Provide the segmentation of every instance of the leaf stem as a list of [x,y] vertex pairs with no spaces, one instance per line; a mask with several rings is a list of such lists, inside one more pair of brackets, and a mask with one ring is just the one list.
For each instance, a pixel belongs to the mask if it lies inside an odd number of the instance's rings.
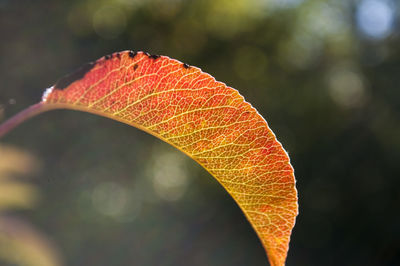
[[18,125],[32,117],[49,110],[52,109],[50,106],[48,106],[42,102],[33,105],[21,111],[1,124],[0,125],[0,138],[2,137]]

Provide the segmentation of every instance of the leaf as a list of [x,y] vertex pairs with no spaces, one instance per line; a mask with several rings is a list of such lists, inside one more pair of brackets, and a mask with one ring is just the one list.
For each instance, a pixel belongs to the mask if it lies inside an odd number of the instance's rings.
[[44,93],[42,102],[18,116],[0,131],[0,136],[25,118],[46,110],[65,108],[88,112],[107,117],[139,128],[157,137],[174,146],[195,160],[217,179],[238,204],[256,232],[265,248],[271,265],[284,265],[287,253],[290,236],[298,210],[294,174],[288,156],[265,121],[249,103],[235,90],[218,81],[198,68],[190,66],[164,56],[158,56],[140,52],[125,51],[106,56],[93,63],[87,64],[74,73],[61,79]]

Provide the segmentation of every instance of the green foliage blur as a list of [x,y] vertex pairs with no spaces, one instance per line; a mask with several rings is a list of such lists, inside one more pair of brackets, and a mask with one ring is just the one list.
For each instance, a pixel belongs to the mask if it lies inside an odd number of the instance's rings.
[[[288,152],[295,170],[299,195],[300,212],[292,237],[287,265],[400,265],[400,19],[400,2],[395,0],[76,0],[0,0],[0,121],[40,100],[43,90],[84,63],[113,52],[130,49],[165,55],[198,67],[238,90],[266,119]],[[127,125],[89,114],[70,111],[53,111],[30,120],[0,140],[1,144],[12,145],[33,154],[42,170],[25,174],[40,190],[41,200],[33,210],[8,210],[7,215],[27,221],[49,238],[61,254],[64,265],[217,265],[267,265],[264,251],[255,234],[239,209],[217,182],[194,162],[159,140]],[[7,158],[3,154],[0,163]]]

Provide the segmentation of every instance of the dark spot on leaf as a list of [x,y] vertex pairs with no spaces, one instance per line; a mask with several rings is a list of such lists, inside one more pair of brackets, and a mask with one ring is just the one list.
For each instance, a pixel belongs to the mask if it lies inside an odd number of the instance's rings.
[[138,64],[134,64],[133,68],[135,71],[138,67]]
[[155,60],[159,58],[161,56],[157,55],[149,55],[148,57]]
[[120,53],[118,52],[117,51],[116,55],[119,60],[120,58]]
[[112,58],[112,55],[106,55],[105,58],[107,60]]
[[79,80],[83,78],[87,72],[88,72],[93,68],[95,64],[92,62],[84,65],[78,69],[74,72],[65,76],[57,81],[53,88],[57,89],[62,90],[69,86],[72,83],[77,80]]
[[187,69],[191,67],[187,64],[185,63],[184,63],[183,62],[183,67]]
[[134,58],[137,54],[137,52],[129,51],[128,55],[129,53],[129,57]]

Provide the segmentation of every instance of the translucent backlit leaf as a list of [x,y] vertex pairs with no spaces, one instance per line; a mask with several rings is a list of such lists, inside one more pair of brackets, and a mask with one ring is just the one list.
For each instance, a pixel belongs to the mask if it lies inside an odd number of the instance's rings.
[[[114,119],[141,129],[157,137],[174,146],[195,160],[217,179],[238,204],[256,232],[265,248],[271,265],[284,265],[287,253],[290,236],[298,210],[294,174],[288,156],[265,121],[249,103],[235,90],[218,81],[198,68],[190,66],[164,56],[156,56],[141,52],[127,51],[106,56],[84,66],[76,72],[60,80],[52,87],[46,90],[41,103],[31,109],[26,116],[31,116],[44,110],[65,108],[88,112]],[[7,127],[12,128],[24,115],[16,117]],[[0,135],[5,132],[0,129]]]

